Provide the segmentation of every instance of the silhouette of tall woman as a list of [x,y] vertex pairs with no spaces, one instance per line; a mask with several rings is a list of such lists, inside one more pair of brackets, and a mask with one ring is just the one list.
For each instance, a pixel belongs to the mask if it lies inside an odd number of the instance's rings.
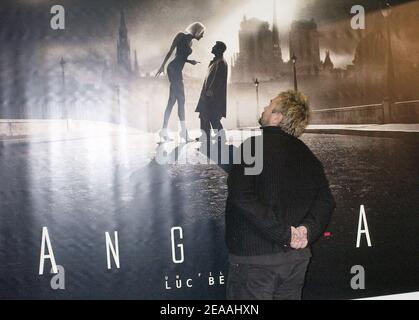
[[160,132],[160,136],[163,141],[167,141],[171,140],[167,131],[168,122],[174,105],[177,101],[178,107],[178,114],[181,126],[181,131],[180,136],[187,142],[193,141],[189,136],[186,128],[185,119],[185,97],[183,79],[182,73],[185,63],[189,63],[195,65],[200,62],[193,60],[188,60],[189,55],[192,53],[192,40],[195,39],[199,41],[203,36],[205,29],[204,25],[199,22],[194,22],[186,28],[185,32],[179,32],[174,39],[170,49],[156,75],[157,77],[164,72],[164,68],[175,48],[176,50],[175,58],[168,64],[167,73],[170,84],[170,93],[164,116],[163,128]]

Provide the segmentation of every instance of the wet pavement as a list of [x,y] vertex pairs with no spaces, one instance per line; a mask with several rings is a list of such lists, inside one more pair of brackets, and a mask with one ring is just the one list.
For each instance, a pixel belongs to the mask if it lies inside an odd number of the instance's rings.
[[[151,137],[137,135],[121,136],[27,144],[23,143],[0,146],[0,298],[58,298],[211,299],[224,299],[225,287],[220,280],[220,272],[226,277],[227,254],[224,242],[224,209],[226,197],[226,172],[216,165],[161,165],[153,160],[157,146]],[[320,240],[313,248],[314,256],[310,265],[304,298],[349,298],[419,290],[418,218],[419,198],[419,145],[416,140],[407,138],[399,139],[334,135],[306,134],[303,139],[323,162],[338,206],[328,230],[332,236]],[[38,275],[42,226],[48,227],[56,262],[65,268],[65,290],[53,290],[50,285],[50,262],[46,262],[45,275]],[[106,269],[105,232],[118,231],[121,268]],[[355,248],[360,204],[365,206],[373,246],[368,248],[364,237],[360,248]],[[179,264],[172,263],[171,229],[175,226],[182,226],[183,239],[176,239],[176,244],[183,244],[185,261]],[[350,288],[350,267],[357,264],[363,265],[366,271],[366,290],[356,292]],[[197,144],[191,143],[184,148],[196,148]]]

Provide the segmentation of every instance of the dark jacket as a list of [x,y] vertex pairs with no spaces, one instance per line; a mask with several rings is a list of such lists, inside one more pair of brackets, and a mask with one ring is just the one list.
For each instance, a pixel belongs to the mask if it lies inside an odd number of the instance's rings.
[[[230,253],[241,256],[250,256],[272,254],[293,249],[289,247],[291,235],[290,226],[306,225],[308,232],[308,240],[311,245],[321,235],[328,223],[335,204],[321,163],[301,140],[286,133],[277,127],[265,127],[263,131],[263,168],[260,175],[254,176],[244,174],[245,165],[233,165],[228,177],[228,196],[226,208],[226,242]],[[255,142],[261,143],[262,136],[251,138]]]
[[195,112],[199,112],[201,117],[208,117],[219,118],[226,117],[226,109],[227,87],[228,66],[223,57],[219,58],[215,58],[211,62],[208,68],[208,72],[204,82],[199,101]]

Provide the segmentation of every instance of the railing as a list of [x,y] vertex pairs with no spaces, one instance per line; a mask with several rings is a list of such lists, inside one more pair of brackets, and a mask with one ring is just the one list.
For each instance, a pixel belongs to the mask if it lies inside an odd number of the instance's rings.
[[403,101],[390,104],[385,101],[380,104],[374,104],[336,108],[313,110],[311,122],[313,124],[370,124],[393,123],[419,123],[419,100],[413,100],[411,101]]

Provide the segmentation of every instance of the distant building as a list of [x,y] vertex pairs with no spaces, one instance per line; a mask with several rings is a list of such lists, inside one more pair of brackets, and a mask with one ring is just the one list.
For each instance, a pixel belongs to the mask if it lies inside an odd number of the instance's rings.
[[[286,74],[292,73],[292,61],[284,62],[282,57],[281,44],[277,25],[276,6],[276,1],[274,1],[272,29],[270,29],[269,23],[255,18],[248,19],[244,17],[241,23],[239,33],[239,53],[233,56],[232,63],[231,78],[232,82],[250,82],[256,78],[263,81],[275,80]],[[298,74],[309,75],[316,75],[320,72],[330,72],[335,71],[334,66],[330,58],[330,53],[326,52],[326,57],[324,63],[320,60],[320,53],[319,36],[316,23],[312,20],[293,21],[289,35],[289,43],[290,57],[294,55],[297,57],[297,70]]]
[[316,23],[315,23],[313,19],[308,21],[294,21],[291,26],[289,37],[289,43],[290,57],[294,55],[297,57],[298,74],[318,74],[320,70],[321,64],[320,56],[319,37]]
[[247,19],[245,15],[240,25],[239,36],[239,53],[234,56],[231,68],[231,76],[232,82],[250,82],[255,78],[262,80],[270,80],[278,78],[284,65],[283,63],[276,15],[276,1],[274,1],[272,31],[270,28],[269,23],[255,18]]
[[332,61],[331,60],[330,55],[330,51],[328,50],[327,49],[325,59],[322,65],[323,67],[322,69],[325,71],[333,71],[334,67],[334,65]]
[[120,16],[120,24],[118,33],[117,46],[117,57],[118,71],[124,75],[131,74],[139,75],[139,65],[136,50],[134,50],[134,65],[132,65],[131,58],[131,54],[130,41],[128,35],[128,30],[126,25],[125,16],[123,11],[121,11]]
[[117,42],[117,59],[118,65],[128,72],[131,72],[130,48],[130,42],[128,38],[128,33],[125,21],[124,11],[121,11],[121,14],[119,30],[119,36]]
[[275,74],[281,71],[281,68],[283,64],[282,55],[281,45],[277,23],[277,15],[276,4],[276,0],[274,0],[272,29],[272,33],[273,55],[273,63],[275,68]]
[[384,36],[381,32],[369,32],[365,37],[361,38],[356,48],[353,63],[356,71],[360,77],[366,77],[369,79],[376,81],[381,81],[384,76],[386,70],[387,48],[387,44],[386,40]]

